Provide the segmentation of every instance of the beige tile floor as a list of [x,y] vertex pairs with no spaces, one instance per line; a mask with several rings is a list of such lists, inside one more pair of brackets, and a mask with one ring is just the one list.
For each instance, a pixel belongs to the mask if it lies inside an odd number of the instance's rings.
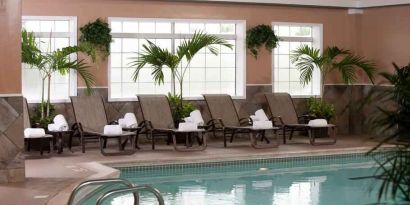
[[206,150],[201,152],[193,152],[183,153],[174,151],[172,146],[166,146],[161,139],[158,141],[156,150],[150,150],[150,143],[143,143],[140,150],[134,154],[129,156],[115,156],[107,157],[100,154],[97,144],[88,144],[87,149],[85,154],[81,153],[79,147],[74,147],[72,153],[66,149],[62,154],[53,153],[47,154],[41,157],[38,152],[34,151],[27,153],[26,162],[26,174],[27,180],[23,183],[0,185],[0,204],[5,205],[26,205],[48,204],[47,202],[65,189],[66,195],[59,198],[54,198],[50,204],[66,204],[66,197],[73,186],[87,177],[94,176],[95,172],[87,168],[84,168],[84,163],[92,162],[96,162],[108,164],[129,164],[164,163],[198,161],[209,161],[240,158],[253,158],[298,155],[329,154],[333,153],[366,151],[373,147],[376,143],[365,136],[340,136],[336,145],[311,146],[305,138],[298,137],[291,142],[278,148],[270,149],[254,149],[250,147],[248,140],[242,139],[235,140],[232,144],[228,144],[228,148],[223,148],[223,144],[221,140],[214,139],[209,142]]

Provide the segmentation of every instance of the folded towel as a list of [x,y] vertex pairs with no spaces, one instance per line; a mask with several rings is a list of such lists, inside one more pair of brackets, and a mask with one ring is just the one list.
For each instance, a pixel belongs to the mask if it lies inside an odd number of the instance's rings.
[[185,117],[184,120],[184,122],[189,122],[194,123],[193,118],[191,117]]
[[124,132],[122,132],[122,127],[119,125],[105,125],[104,128],[104,134],[107,135],[120,135]]
[[125,120],[126,119],[121,118],[118,120],[118,124],[123,128],[127,128],[127,126]]
[[57,132],[55,131],[60,131],[58,126],[57,125],[53,123],[54,124],[48,124],[48,128],[47,126],[48,131],[52,131]]
[[129,128],[134,128],[138,127],[138,125],[136,117],[134,113],[126,113],[123,118],[125,122],[126,127]]
[[181,131],[193,131],[197,130],[197,125],[198,127],[197,123],[187,122],[183,123],[179,123],[178,130]]
[[255,121],[269,121],[269,119],[265,113],[263,109],[260,109],[256,111],[255,114],[257,120]]
[[68,124],[64,116],[60,114],[54,117],[53,122],[54,125],[51,126],[52,130],[48,129],[51,131],[67,131],[69,128]]
[[272,122],[270,121],[257,121],[253,122],[253,125],[252,125],[254,129],[268,129],[273,127]]
[[316,119],[314,120],[310,120],[308,124],[309,126],[314,127],[324,127],[328,125],[327,120],[325,119]]
[[202,126],[204,125],[204,121],[200,111],[199,110],[195,110],[190,113],[190,117],[191,117],[193,122],[197,124],[198,126]]
[[258,121],[257,117],[254,115],[250,115],[252,116],[248,116],[253,120],[251,121]]
[[24,137],[27,138],[40,138],[45,136],[46,134],[45,135],[45,130],[42,128],[26,128],[24,131]]

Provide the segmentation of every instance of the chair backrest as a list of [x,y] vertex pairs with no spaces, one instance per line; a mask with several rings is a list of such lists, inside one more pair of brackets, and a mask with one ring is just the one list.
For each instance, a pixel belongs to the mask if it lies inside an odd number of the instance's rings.
[[90,132],[103,133],[104,129],[104,126],[108,124],[108,122],[102,97],[100,96],[74,96],[70,97],[73,108],[75,119],[77,123],[81,123],[84,132]]
[[31,128],[30,116],[29,112],[28,103],[26,98],[23,98],[23,122],[24,128]]
[[285,124],[298,124],[298,117],[293,101],[291,97],[288,93],[265,93],[265,97],[268,104],[269,109],[273,117],[277,117],[280,116]]
[[167,96],[163,95],[139,95],[138,98],[142,112],[143,120],[151,122],[154,129],[174,129],[175,127],[171,109]]
[[240,122],[239,121],[240,119],[232,99],[230,95],[224,94],[205,94],[203,95],[209,109],[211,116],[212,119],[221,119],[225,126],[240,126]]

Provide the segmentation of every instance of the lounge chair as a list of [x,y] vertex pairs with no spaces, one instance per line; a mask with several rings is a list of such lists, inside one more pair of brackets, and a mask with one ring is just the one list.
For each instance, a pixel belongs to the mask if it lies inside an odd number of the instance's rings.
[[[295,131],[305,131],[308,133],[310,142],[313,145],[319,145],[332,144],[336,143],[335,132],[336,126],[332,124],[328,124],[327,126],[316,127],[310,126],[307,123],[309,119],[309,116],[298,116],[291,96],[287,93],[266,93],[265,96],[269,109],[272,119],[276,125],[281,127],[283,132],[283,143],[286,144],[286,133],[290,131],[289,140],[291,140]],[[322,142],[315,142],[319,131],[325,128],[329,129],[331,132],[330,141]]]
[[[48,154],[53,148],[53,136],[49,134],[44,134],[43,136],[37,137],[25,137],[25,141],[27,142],[27,151],[30,151],[32,141],[39,141],[40,145],[40,154],[43,155],[44,144],[47,143],[48,143],[49,147]],[[30,118],[28,104],[26,98],[24,98],[23,106],[24,124],[24,128],[32,128],[31,121],[30,123]]]
[[[205,150],[207,145],[206,140],[205,129],[190,130],[186,131],[182,131],[178,130],[175,126],[175,122],[173,118],[170,105],[168,100],[165,95],[139,95],[138,98],[140,105],[142,113],[145,132],[147,132],[151,138],[152,144],[152,149],[155,149],[155,137],[160,136],[167,136],[172,139],[174,148],[177,151],[200,151]],[[184,148],[177,146],[176,135],[184,135],[188,138],[189,134],[197,134],[199,146],[197,147],[188,148],[188,145]]]
[[[224,143],[224,147],[227,147],[227,138],[229,134],[231,138],[230,141],[232,143],[234,136],[239,133],[248,133],[250,138],[251,146],[255,148],[274,148],[279,146],[278,139],[276,135],[276,131],[280,128],[272,126],[272,128],[266,129],[257,129],[252,126],[252,120],[249,118],[240,118],[235,107],[232,99],[230,95],[222,94],[203,94],[204,97],[210,112],[212,120],[207,124],[213,124],[213,131],[219,131],[223,132]],[[272,131],[275,136],[276,143],[270,143],[266,136],[266,131]],[[258,139],[267,141],[267,145],[258,145],[257,143]]]
[[[132,132],[123,131],[123,133],[119,135],[105,135],[103,129],[104,131],[104,126],[110,124],[107,119],[103,99],[99,96],[76,96],[71,98],[72,104],[77,127],[77,129],[80,135],[80,139],[83,153],[85,152],[85,145],[86,141],[93,141],[98,140],[100,143],[100,150],[103,155],[108,155],[131,154],[135,153],[135,149],[134,142],[136,134]],[[104,150],[108,139],[116,139],[118,142],[119,152],[113,152],[109,153]],[[125,150],[125,142],[128,142],[129,139],[131,143],[131,150]]]

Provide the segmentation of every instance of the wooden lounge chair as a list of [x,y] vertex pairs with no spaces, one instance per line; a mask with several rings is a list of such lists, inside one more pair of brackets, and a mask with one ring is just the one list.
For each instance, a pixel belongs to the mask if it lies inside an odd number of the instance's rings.
[[[231,96],[224,94],[203,94],[204,97],[210,112],[212,120],[207,124],[213,124],[213,130],[219,131],[223,131],[224,143],[224,147],[227,147],[227,138],[230,134],[230,142],[232,143],[234,136],[239,133],[248,133],[250,138],[251,146],[255,148],[274,148],[279,146],[278,139],[276,135],[276,130],[280,129],[277,127],[273,127],[269,129],[257,129],[253,128],[251,118],[240,118],[235,107]],[[270,144],[270,141],[267,139],[266,134],[267,131],[272,131],[275,136],[275,143]],[[258,145],[257,143],[258,139],[267,141],[267,145]]]
[[[202,129],[187,131],[179,131],[175,126],[175,122],[173,118],[170,105],[168,100],[165,95],[139,95],[138,98],[140,105],[142,113],[145,132],[147,132],[151,138],[152,142],[152,149],[155,149],[155,137],[160,136],[168,136],[172,138],[173,144],[176,151],[201,151],[206,149],[206,130]],[[176,135],[184,135],[187,137],[191,134],[197,134],[199,145],[198,147],[194,147],[188,148],[188,145],[184,148],[177,146]]]
[[[336,126],[332,124],[328,124],[327,126],[315,127],[310,126],[306,123],[309,119],[309,116],[298,116],[291,96],[287,93],[266,93],[265,96],[269,109],[272,119],[276,125],[281,127],[283,132],[283,143],[286,144],[286,133],[290,131],[289,140],[291,140],[295,131],[305,131],[309,134],[310,143],[313,145],[319,145],[332,144],[336,143],[335,132]],[[319,130],[325,128],[331,130],[330,141],[322,142],[316,142],[317,134]]]
[[[105,135],[103,129],[104,131],[104,126],[109,124],[106,114],[103,99],[99,96],[76,96],[71,98],[72,104],[77,127],[77,131],[79,132],[80,136],[80,140],[82,148],[82,152],[85,153],[85,145],[86,141],[93,141],[98,140],[100,143],[100,150],[103,155],[112,155],[127,154],[129,155],[135,153],[134,139],[136,135],[135,133],[123,131],[122,135]],[[113,152],[109,153],[104,150],[106,143],[108,139],[114,139],[118,140],[119,152]],[[124,140],[126,143],[129,139],[131,142],[131,149],[125,150]]]
[[[48,153],[53,149],[53,136],[49,134],[45,134],[45,135],[41,137],[29,138],[25,137],[25,141],[27,142],[27,151],[30,151],[32,141],[39,141],[40,145],[40,155],[43,155],[43,151],[45,143],[47,143],[47,146],[49,146]],[[32,128],[32,126],[30,120],[29,110],[27,100],[28,99],[24,98],[23,106],[24,124],[24,128]]]

